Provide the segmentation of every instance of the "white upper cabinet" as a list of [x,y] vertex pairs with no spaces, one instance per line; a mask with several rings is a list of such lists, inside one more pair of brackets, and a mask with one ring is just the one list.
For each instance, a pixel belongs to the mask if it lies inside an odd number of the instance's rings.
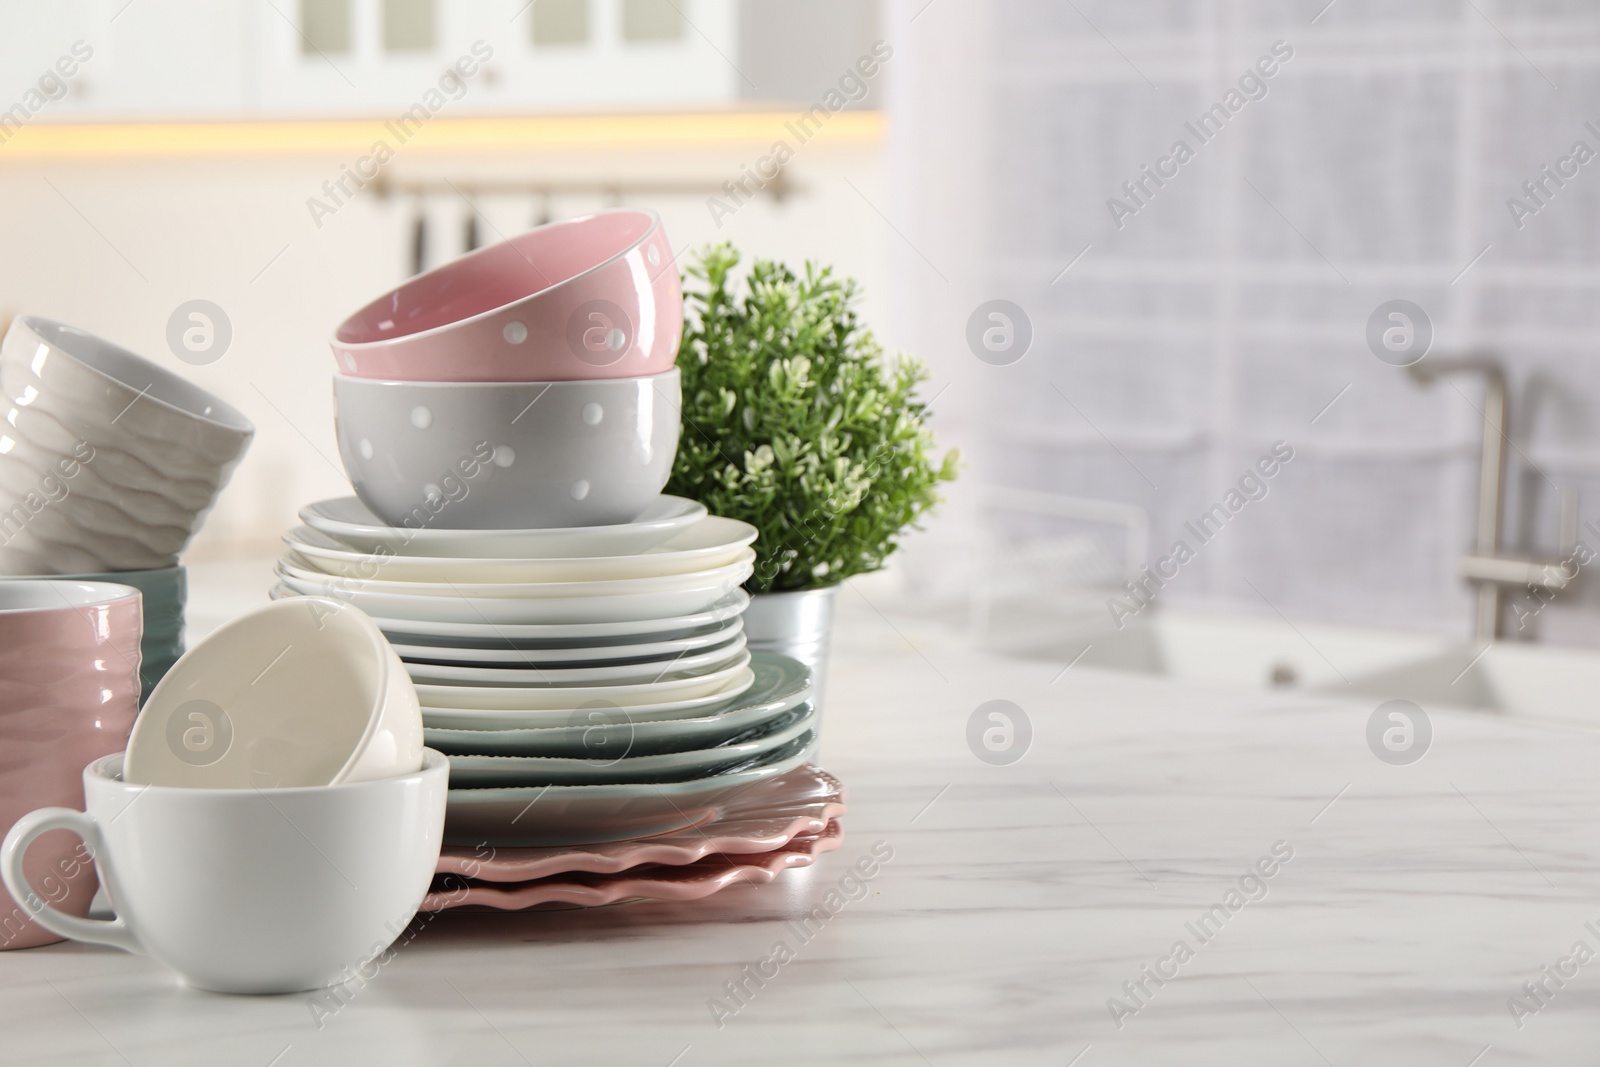
[[[48,5],[19,0],[0,0],[0,110],[25,99],[46,98],[44,121],[110,118],[401,116],[422,104],[432,115],[708,107],[732,103],[749,91],[737,69],[739,38],[736,0],[131,0],[54,0]],[[62,65],[74,69],[60,88],[48,75],[79,41],[91,58]],[[30,97],[42,76],[45,90]]]

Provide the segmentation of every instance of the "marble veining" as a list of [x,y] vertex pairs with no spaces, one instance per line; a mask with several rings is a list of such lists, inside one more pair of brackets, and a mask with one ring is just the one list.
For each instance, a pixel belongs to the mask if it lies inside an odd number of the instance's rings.
[[[445,913],[420,919],[372,979],[335,997],[228,998],[185,990],[148,960],[75,944],[0,954],[0,1062],[72,1064],[592,1064],[800,1063],[1165,1065],[1169,1064],[1500,1065],[1592,1062],[1600,1000],[1600,958],[1548,989],[1538,1010],[1514,1015],[1507,1004],[1584,942],[1599,952],[1600,872],[1592,858],[1600,809],[1600,734],[1487,714],[1433,710],[1433,746],[1420,762],[1401,768],[1378,761],[1363,739],[1372,703],[1194,685],[982,656],[890,624],[847,591],[842,597],[821,759],[850,789],[843,847],[769,885],[735,888],[705,900],[538,914]],[[1011,699],[1031,718],[1032,749],[1012,766],[985,765],[966,748],[966,720],[981,702]],[[1190,927],[1277,846],[1294,853],[1203,941]],[[804,941],[792,925],[844,885],[843,904]],[[874,847],[893,852],[870,879],[841,881]],[[1171,971],[1177,941],[1193,950],[1159,986],[1143,970]],[[198,593],[196,623],[218,609],[216,589]],[[783,939],[790,949],[782,963],[757,968]]]

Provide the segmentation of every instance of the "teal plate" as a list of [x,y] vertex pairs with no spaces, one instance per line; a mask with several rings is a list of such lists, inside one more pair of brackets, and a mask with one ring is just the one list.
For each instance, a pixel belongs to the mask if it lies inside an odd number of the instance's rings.
[[609,758],[602,751],[590,751],[591,758],[465,755],[449,756],[451,783],[461,788],[676,782],[723,772],[782,747],[811,730],[816,719],[811,704],[803,704],[755,727],[737,734],[712,747],[652,755],[633,755],[621,749]]
[[752,653],[750,665],[755,680],[746,691],[726,705],[693,718],[632,722],[622,709],[588,709],[572,712],[570,725],[512,729],[442,728],[425,726],[424,737],[426,745],[451,755],[536,756],[591,758],[599,751],[627,752],[631,756],[652,755],[713,746],[794,708],[807,699],[812,687],[810,669],[782,654],[759,651]]
[[794,770],[805,762],[815,736],[810,730],[779,748],[718,774],[681,782],[497,788],[449,789],[443,840],[448,844],[523,847],[600,843],[670,833],[711,822],[721,815],[722,806],[750,787]]

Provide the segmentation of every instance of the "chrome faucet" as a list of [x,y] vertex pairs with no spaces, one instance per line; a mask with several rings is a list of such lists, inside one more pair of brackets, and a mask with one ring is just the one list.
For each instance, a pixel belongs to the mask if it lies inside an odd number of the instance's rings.
[[1567,587],[1575,577],[1567,568],[1576,548],[1578,536],[1577,493],[1572,489],[1563,490],[1560,527],[1561,559],[1552,560],[1501,551],[1500,539],[1504,508],[1505,446],[1509,442],[1507,378],[1501,364],[1488,353],[1476,352],[1459,355],[1430,356],[1406,368],[1414,381],[1427,386],[1443,375],[1476,374],[1485,380],[1482,439],[1474,547],[1460,558],[1460,576],[1476,587],[1475,632],[1478,641],[1490,642],[1503,636],[1502,593],[1505,588],[1524,587],[1531,591],[1553,593]]

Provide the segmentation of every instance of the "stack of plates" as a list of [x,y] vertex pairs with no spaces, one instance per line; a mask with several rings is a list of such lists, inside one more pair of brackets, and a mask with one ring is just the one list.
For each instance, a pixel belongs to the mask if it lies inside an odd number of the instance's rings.
[[685,830],[715,817],[723,803],[749,788],[784,775],[804,764],[814,743],[810,672],[796,661],[778,654],[756,653],[750,662],[751,683],[733,698],[672,702],[632,713],[601,706],[571,714],[523,713],[500,719],[485,711],[441,717],[425,712],[426,744],[450,755],[452,788],[445,830],[447,843],[498,846],[568,845],[631,840]]
[[825,771],[808,764],[742,789],[714,804],[700,822],[686,830],[648,838],[601,844],[531,848],[446,847],[422,910],[435,911],[459,907],[514,909],[554,906],[597,906],[637,898],[679,900],[701,898],[733,884],[769,882],[783,871],[810,864],[821,853],[838,848],[841,838],[839,819],[845,812],[843,785]]
[[445,837],[460,844],[543,846],[625,840],[694,826],[723,797],[796,769],[814,746],[809,672],[791,658],[747,651],[741,615],[750,600],[740,587],[753,571],[755,529],[746,523],[706,515],[703,506],[665,496],[632,523],[604,527],[479,531],[388,527],[352,497],[303,508],[303,525],[288,533],[274,596],[321,595],[349,601],[372,617],[405,662],[420,696],[427,743],[451,756],[451,793]]

